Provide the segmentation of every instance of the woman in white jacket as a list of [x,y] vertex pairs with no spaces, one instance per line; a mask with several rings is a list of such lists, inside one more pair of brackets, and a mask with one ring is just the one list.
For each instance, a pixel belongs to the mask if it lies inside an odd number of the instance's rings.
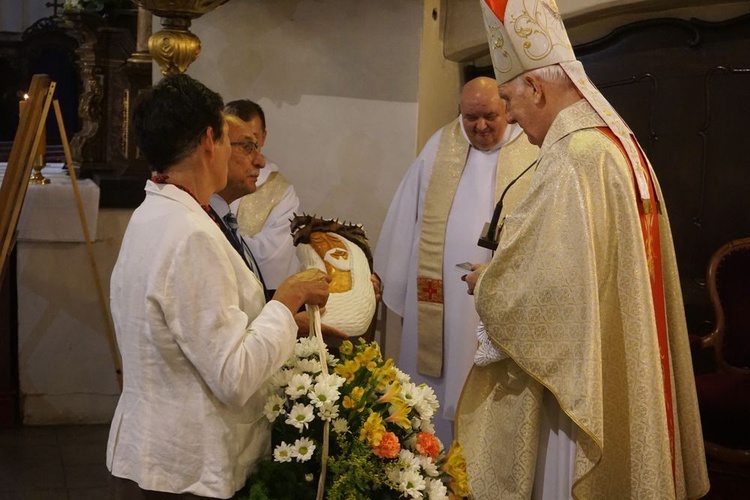
[[230,498],[243,486],[256,461],[270,450],[270,427],[263,415],[263,382],[283,364],[293,352],[297,329],[293,314],[305,303],[323,306],[328,298],[328,276],[317,270],[304,271],[283,282],[270,302],[265,303],[262,286],[218,227],[208,204],[211,195],[226,185],[228,158],[234,145],[229,141],[221,97],[187,75],[169,75],[140,99],[134,111],[135,136],[141,152],[156,173],[145,187],[146,197],[129,222],[111,281],[111,308],[123,364],[124,386],[110,430],[106,459],[114,498]]

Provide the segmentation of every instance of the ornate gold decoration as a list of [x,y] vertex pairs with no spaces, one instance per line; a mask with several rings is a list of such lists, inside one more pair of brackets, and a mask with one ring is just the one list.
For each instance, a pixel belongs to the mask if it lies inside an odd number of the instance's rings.
[[556,46],[570,48],[570,44],[557,7],[554,0],[549,5],[544,2],[533,2],[529,8],[524,2],[524,7],[519,16],[511,16],[511,24],[515,33],[519,38],[524,39],[523,48],[527,57],[532,60],[540,60],[548,56]]
[[324,262],[327,272],[331,278],[328,290],[332,293],[341,293],[346,292],[352,289],[351,264],[349,261],[349,252],[344,244],[335,233],[313,232],[310,236],[310,245]]
[[199,38],[189,31],[191,21],[229,1],[227,0],[135,0],[139,6],[162,18],[162,30],[152,34],[148,41],[149,51],[155,61],[160,65],[161,73],[165,76],[186,71],[187,67],[199,56],[201,47]]
[[557,10],[554,0],[550,6],[544,2],[533,2],[530,8],[525,3],[521,15],[511,18],[511,23],[515,32],[518,37],[526,40],[523,45],[524,51],[529,59],[537,61],[548,56],[556,46],[570,47],[560,14]]
[[493,59],[493,64],[496,70],[502,73],[510,71],[513,65],[513,61],[508,51],[504,49],[505,42],[502,30],[494,27],[489,33],[490,39],[489,43],[491,47],[495,47],[493,53],[495,56]]

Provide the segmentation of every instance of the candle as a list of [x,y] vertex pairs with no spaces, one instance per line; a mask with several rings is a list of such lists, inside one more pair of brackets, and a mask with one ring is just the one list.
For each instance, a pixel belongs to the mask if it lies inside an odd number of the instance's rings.
[[[45,165],[44,158],[46,151],[46,122],[42,129],[39,145],[35,156],[35,163],[39,165]],[[27,108],[27,102],[29,98],[28,94],[24,93],[23,98],[19,103],[19,124],[23,117],[24,112]]]
[[23,113],[25,108],[26,108],[26,101],[29,97],[28,94],[24,94],[22,99],[19,103],[19,123],[22,118]]

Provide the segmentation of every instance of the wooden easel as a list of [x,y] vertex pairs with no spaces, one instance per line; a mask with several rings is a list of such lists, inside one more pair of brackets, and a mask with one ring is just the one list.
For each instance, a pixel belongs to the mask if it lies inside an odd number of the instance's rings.
[[105,296],[100,280],[93,247],[84,210],[60,107],[58,101],[52,99],[56,84],[46,75],[33,75],[31,82],[27,104],[21,113],[19,126],[12,147],[4,178],[0,190],[0,279],[4,276],[8,263],[10,253],[16,242],[18,222],[25,197],[34,160],[41,139],[51,103],[55,113],[84,237],[87,252],[100,305],[100,310],[105,327],[119,387],[122,389],[122,373],[120,357],[118,352]]

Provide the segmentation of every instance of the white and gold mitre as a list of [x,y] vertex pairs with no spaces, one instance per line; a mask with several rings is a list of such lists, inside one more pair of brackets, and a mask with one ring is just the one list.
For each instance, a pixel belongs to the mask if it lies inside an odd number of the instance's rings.
[[552,65],[559,64],[585,99],[589,102],[620,141],[630,161],[637,184],[640,198],[648,201],[650,197],[646,177],[642,169],[638,148],[631,130],[611,105],[590,81],[581,64],[577,61],[555,0],[479,0],[483,13],[494,71],[499,86],[528,71]]
[[480,0],[484,17],[494,70],[498,86],[527,71],[554,64],[576,60],[571,44],[554,0]]

